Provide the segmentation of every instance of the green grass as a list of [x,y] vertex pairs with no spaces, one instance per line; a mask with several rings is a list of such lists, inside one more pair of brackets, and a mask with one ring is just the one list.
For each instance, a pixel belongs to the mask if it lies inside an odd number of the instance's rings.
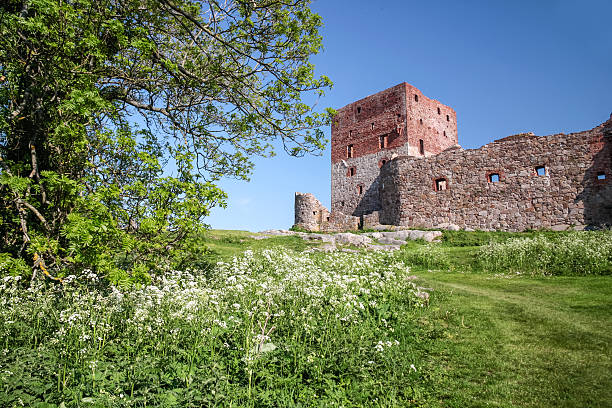
[[421,340],[416,346],[427,359],[426,372],[427,405],[445,407],[485,406],[514,407],[600,407],[612,405],[612,355],[610,351],[612,340],[612,282],[610,277],[556,277],[552,278],[504,277],[493,277],[489,275],[423,271],[418,273],[422,284],[436,289],[430,309],[421,315],[419,332]]
[[[612,331],[612,278],[608,276],[557,277],[517,276],[507,272],[498,276],[484,271],[480,256],[482,248],[492,243],[505,243],[511,240],[539,237],[554,240],[570,237],[576,233],[568,232],[533,231],[524,233],[445,231],[440,245],[430,245],[423,241],[409,241],[402,249],[401,259],[413,267],[413,273],[420,277],[420,285],[435,288],[430,308],[423,310],[411,329],[414,340],[405,352],[424,360],[418,384],[410,385],[422,394],[416,405],[439,407],[585,407],[612,406],[612,352]],[[282,241],[263,240],[259,246],[282,245]]]
[[250,236],[262,235],[260,234],[247,231],[231,230],[210,230],[203,234],[202,242],[212,253],[217,259],[224,260],[228,260],[248,249],[253,250],[269,249],[283,247],[299,252],[309,248],[319,246],[321,242],[315,241],[307,241],[295,236],[280,236],[264,239],[256,240]]

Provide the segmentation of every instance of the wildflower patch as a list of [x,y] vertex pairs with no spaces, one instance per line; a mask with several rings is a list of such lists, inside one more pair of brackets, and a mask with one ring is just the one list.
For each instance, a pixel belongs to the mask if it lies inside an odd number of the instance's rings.
[[[219,262],[212,273],[204,274],[194,271],[172,271],[152,278],[151,284],[122,290],[115,287],[101,287],[94,274],[77,279],[68,278],[65,288],[22,287],[18,278],[6,277],[0,285],[0,333],[3,351],[0,355],[0,385],[5,392],[0,398],[0,406],[35,405],[39,402],[81,404],[85,402],[100,406],[168,405],[170,400],[179,405],[243,405],[247,403],[268,404],[337,405],[337,398],[359,401],[365,388],[380,401],[393,405],[414,398],[413,389],[402,386],[409,377],[420,375],[418,361],[405,352],[413,317],[427,302],[406,265],[390,253],[299,253],[278,249],[258,252],[248,251],[228,262]],[[387,387],[401,391],[390,396],[384,391]]]

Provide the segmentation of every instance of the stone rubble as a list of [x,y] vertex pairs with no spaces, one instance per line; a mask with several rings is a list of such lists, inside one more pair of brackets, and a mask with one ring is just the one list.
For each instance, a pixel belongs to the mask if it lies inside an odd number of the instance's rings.
[[340,246],[352,246],[369,250],[380,251],[392,251],[399,250],[401,246],[405,244],[407,240],[415,240],[422,239],[428,242],[433,242],[441,238],[442,232],[436,231],[402,230],[392,231],[374,232],[358,234],[348,232],[331,234],[319,233],[309,233],[286,230],[266,230],[260,232],[259,235],[252,235],[249,237],[258,240],[270,238],[278,236],[297,236],[306,241],[320,241],[324,245],[306,250],[310,252],[315,251],[328,252],[339,250],[346,252],[358,252],[357,250],[339,247]]

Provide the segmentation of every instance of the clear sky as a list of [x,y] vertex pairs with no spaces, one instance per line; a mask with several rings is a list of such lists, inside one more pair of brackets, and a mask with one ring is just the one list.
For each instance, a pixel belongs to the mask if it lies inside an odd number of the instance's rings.
[[[465,148],[474,148],[512,134],[532,131],[538,135],[575,132],[592,128],[607,120],[612,111],[612,0],[605,0],[459,1],[359,0],[315,0],[311,8],[323,17],[324,27],[321,31],[325,49],[312,60],[320,74],[327,74],[335,85],[319,103],[321,107],[338,108],[405,81],[418,88],[426,95],[454,108],[457,113],[459,143]],[[294,216],[294,192],[311,192],[329,209],[330,201],[330,145],[321,156],[292,158],[280,150],[275,158],[257,160],[251,182],[223,181],[220,186],[230,195],[228,209],[216,209],[206,221],[214,228],[256,230],[292,227]],[[329,140],[332,132],[329,127],[324,130]]]

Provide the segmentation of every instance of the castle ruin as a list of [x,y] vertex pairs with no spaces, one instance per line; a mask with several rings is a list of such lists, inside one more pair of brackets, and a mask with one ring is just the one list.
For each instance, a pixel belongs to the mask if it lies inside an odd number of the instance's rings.
[[456,113],[453,109],[425,96],[416,87],[403,83],[340,108],[332,121],[331,154],[331,213],[311,194],[295,193],[295,225],[309,230],[340,231],[373,226],[377,224],[432,228],[453,224],[463,228],[516,231],[547,228],[562,229],[612,225],[612,118],[594,129],[578,133],[536,136],[532,133],[519,134],[500,139],[476,149],[463,149],[458,144]]

